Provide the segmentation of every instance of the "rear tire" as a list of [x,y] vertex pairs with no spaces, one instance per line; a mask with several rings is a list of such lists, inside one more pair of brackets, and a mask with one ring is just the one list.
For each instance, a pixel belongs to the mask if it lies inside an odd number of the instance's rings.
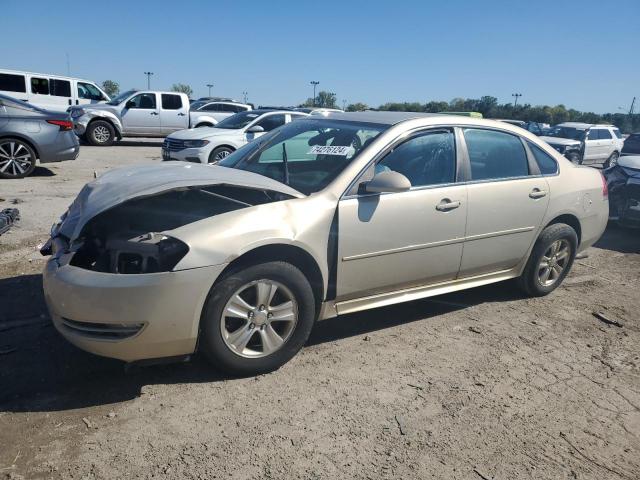
[[35,168],[36,164],[36,154],[33,148],[24,141],[14,138],[2,138],[0,141],[0,178],[7,179],[14,179],[23,178],[31,174]]
[[201,123],[197,125],[196,126],[195,128],[212,127],[213,127],[213,125],[209,123]]
[[579,165],[580,165],[584,162],[583,161],[581,157],[578,153],[570,153],[565,157],[568,159],[573,163]]
[[[215,366],[228,373],[244,376],[266,373],[277,369],[288,361],[303,347],[311,332],[315,319],[315,299],[309,282],[301,271],[289,263],[277,261],[250,266],[228,274],[211,289],[201,316],[200,346],[204,354]],[[290,308],[283,307],[289,302]],[[266,288],[275,285],[275,289]]]
[[603,168],[609,168],[616,165],[618,161],[620,154],[616,151],[617,152],[613,152],[603,165]]
[[548,295],[559,286],[571,269],[576,254],[578,243],[577,235],[574,229],[568,225],[561,223],[551,225],[544,229],[535,244],[523,273],[518,280],[519,286],[527,295],[535,297]]
[[235,151],[231,147],[217,147],[210,153],[208,161],[209,164],[216,164],[225,158],[229,155]]
[[94,120],[89,125],[85,134],[88,143],[94,146],[111,146],[115,140],[115,129],[109,122],[102,120]]

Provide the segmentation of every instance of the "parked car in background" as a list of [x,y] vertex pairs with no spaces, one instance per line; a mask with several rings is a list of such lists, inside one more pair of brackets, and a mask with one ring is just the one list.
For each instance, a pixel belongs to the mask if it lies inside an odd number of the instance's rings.
[[546,142],[574,163],[588,165],[601,164],[606,168],[616,163],[623,146],[622,134],[618,128],[612,125],[597,125],[575,122],[564,122],[553,127],[541,137]]
[[[251,375],[274,370],[292,358],[305,344],[316,320],[456,291],[515,278],[528,296],[545,296],[559,286],[571,268],[575,255],[592,245],[604,232],[608,215],[607,191],[600,171],[574,165],[533,134],[507,124],[471,118],[403,112],[362,112],[307,116],[287,124],[231,154],[215,166],[188,164],[141,165],[108,172],[85,186],[59,222],[42,252],[50,255],[43,276],[44,293],[54,326],[73,344],[91,352],[128,361],[165,357],[185,357],[199,349],[217,366],[234,374]],[[236,115],[236,122],[259,112],[245,112]]]
[[84,105],[104,102],[110,100],[109,96],[94,82],[77,78],[12,70],[0,70],[0,93],[29,103],[32,105],[52,111],[66,111],[71,105]]
[[621,152],[624,156],[624,154],[640,154],[640,133],[632,133],[624,140],[624,144]]
[[329,113],[338,113],[344,111],[339,109],[334,108],[316,107],[297,107],[292,110],[296,111],[310,114],[311,115],[325,115]]
[[173,133],[166,138],[162,147],[162,158],[166,161],[175,160],[199,163],[216,163],[246,144],[259,137],[297,118],[306,117],[307,113],[282,110],[257,109],[236,114],[221,121],[215,127],[184,130]]
[[[70,112],[75,125],[76,133],[92,145],[101,146],[111,145],[115,140],[125,136],[138,137],[164,137],[176,131],[196,126],[192,121],[197,123],[201,117],[199,113],[192,115],[188,97],[185,93],[154,91],[141,91],[131,90],[122,93],[110,101],[104,104],[81,107],[71,107]],[[212,122],[217,120],[211,119],[202,121]],[[234,112],[228,112],[230,116]]]
[[621,226],[640,227],[640,155],[623,155],[618,160],[617,164],[605,170],[604,174],[606,178],[609,192],[610,220],[617,221]]
[[204,127],[210,127],[214,126],[223,119],[238,113],[252,110],[252,106],[248,104],[244,104],[232,101],[227,101],[217,100],[213,101],[205,100],[199,100],[190,104],[190,126],[197,128]]
[[74,160],[79,154],[79,141],[73,130],[73,124],[68,113],[47,111],[22,101],[0,94],[0,178],[23,178],[32,173],[38,160],[42,163],[57,162],[67,160]]

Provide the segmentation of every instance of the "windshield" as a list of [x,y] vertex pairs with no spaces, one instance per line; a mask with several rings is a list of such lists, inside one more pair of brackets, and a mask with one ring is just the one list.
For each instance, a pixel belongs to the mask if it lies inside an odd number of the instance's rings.
[[107,104],[112,105],[118,105],[128,97],[136,92],[136,90],[131,90],[121,93],[108,102],[107,103]]
[[325,119],[316,120],[300,119],[281,127],[238,150],[223,160],[219,165],[260,174],[286,184],[307,195],[322,190],[346,168],[368,144],[385,129],[385,125],[354,122],[348,122]]
[[545,133],[545,136],[553,137],[570,139],[579,141],[583,141],[586,131],[587,130],[579,129],[573,127],[555,126]]
[[190,109],[192,110],[196,110],[198,109],[207,103],[209,102],[205,101],[197,100],[199,101],[195,101],[190,104]]
[[250,111],[235,114],[224,119],[214,126],[215,128],[230,129],[240,129],[246,127],[250,123],[260,116],[260,114]]

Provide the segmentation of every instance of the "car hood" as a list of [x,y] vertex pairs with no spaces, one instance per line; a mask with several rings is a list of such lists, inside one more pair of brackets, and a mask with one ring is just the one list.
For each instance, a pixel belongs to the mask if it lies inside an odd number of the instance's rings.
[[539,137],[539,138],[551,145],[560,145],[565,146],[574,145],[579,146],[581,142],[575,140],[556,137],[543,136]]
[[225,185],[273,191],[299,198],[305,197],[305,195],[284,184],[264,176],[241,170],[223,167],[198,164],[186,164],[182,162],[165,162],[160,165],[146,165],[122,168],[110,171],[84,186],[59,223],[52,230],[52,237],[62,235],[71,241],[78,237],[87,222],[100,213],[129,200],[157,194],[166,191],[194,186]]
[[94,104],[78,105],[70,107],[69,111],[77,110],[81,110],[86,112],[93,111],[106,111],[110,112],[115,113],[119,111],[119,106],[113,105],[109,105],[105,103],[97,103],[99,104]]
[[221,135],[229,136],[241,134],[243,130],[227,129],[223,129],[212,127],[201,127],[199,128],[195,128],[182,130],[172,133],[167,138],[182,140],[187,140],[204,139]]

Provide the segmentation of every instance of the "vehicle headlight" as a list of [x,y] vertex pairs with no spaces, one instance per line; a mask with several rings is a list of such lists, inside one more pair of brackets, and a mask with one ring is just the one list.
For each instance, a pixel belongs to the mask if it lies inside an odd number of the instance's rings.
[[188,252],[189,247],[180,240],[158,233],[148,233],[128,240],[118,239],[108,239],[106,248],[110,256],[111,269],[112,273],[129,274],[135,274],[165,272],[171,271]]
[[200,148],[210,143],[208,140],[185,140],[184,143],[185,148]]
[[80,117],[85,114],[84,110],[80,109],[74,109],[73,111],[72,109],[71,116],[72,118],[76,118]]

